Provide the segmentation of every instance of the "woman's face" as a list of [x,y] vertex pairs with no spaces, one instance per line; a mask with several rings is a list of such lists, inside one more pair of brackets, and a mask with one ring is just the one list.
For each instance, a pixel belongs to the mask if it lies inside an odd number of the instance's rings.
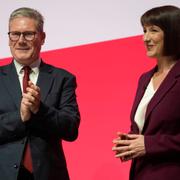
[[161,28],[155,25],[145,25],[144,27],[143,25],[144,33],[143,38],[147,52],[147,56],[150,57],[155,58],[159,58],[163,56],[164,39],[164,33]]

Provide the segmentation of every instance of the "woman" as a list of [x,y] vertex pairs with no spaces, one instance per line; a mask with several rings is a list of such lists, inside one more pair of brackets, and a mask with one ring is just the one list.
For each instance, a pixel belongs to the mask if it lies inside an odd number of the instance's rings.
[[130,175],[131,180],[180,180],[180,60],[180,8],[173,6],[162,6],[151,9],[142,15],[141,22],[144,32],[143,38],[147,52],[148,57],[156,58],[158,64],[153,69],[145,73],[140,77],[134,102],[131,113],[131,132],[128,134],[118,132],[118,137],[113,141],[114,145],[113,149],[116,153],[116,157],[124,161],[132,160]]

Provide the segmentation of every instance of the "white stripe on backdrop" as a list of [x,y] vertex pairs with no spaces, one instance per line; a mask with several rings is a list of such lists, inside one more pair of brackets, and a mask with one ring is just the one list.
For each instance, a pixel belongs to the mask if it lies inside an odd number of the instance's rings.
[[44,15],[45,19],[45,30],[47,34],[46,42],[42,50],[44,51],[63,48],[109,40],[122,38],[137,35],[143,33],[139,22],[139,18],[143,12],[150,8],[161,5],[165,5],[170,4],[180,6],[180,0],[153,0],[149,1],[141,0],[136,1],[128,0],[75,0],[54,0],[50,1],[34,0],[1,0],[0,17],[1,24],[0,27],[0,59],[6,57],[10,56],[8,45],[8,39],[7,35],[8,29],[8,21],[9,15],[14,9],[25,6],[34,8],[40,11]]

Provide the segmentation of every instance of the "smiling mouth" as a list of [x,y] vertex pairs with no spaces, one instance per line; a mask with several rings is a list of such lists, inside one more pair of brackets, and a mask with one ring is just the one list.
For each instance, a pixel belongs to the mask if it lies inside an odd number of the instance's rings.
[[155,45],[146,45],[147,50],[152,50],[154,46]]
[[29,50],[29,48],[16,48],[16,50],[23,51]]

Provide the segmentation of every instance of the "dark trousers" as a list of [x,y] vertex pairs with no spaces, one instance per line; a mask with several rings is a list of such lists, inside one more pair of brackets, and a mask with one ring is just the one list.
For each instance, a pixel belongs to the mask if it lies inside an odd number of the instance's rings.
[[34,180],[34,178],[33,174],[28,171],[27,169],[22,166],[21,166],[19,171],[18,178],[17,180]]

